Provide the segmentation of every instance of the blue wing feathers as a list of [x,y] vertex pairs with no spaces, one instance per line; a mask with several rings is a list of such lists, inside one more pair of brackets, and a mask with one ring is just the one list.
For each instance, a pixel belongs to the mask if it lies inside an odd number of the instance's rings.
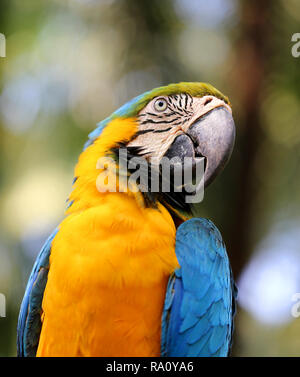
[[162,320],[162,333],[161,356],[227,356],[231,346],[234,306],[236,291],[233,281],[227,253],[220,234],[216,227],[207,219],[191,219],[182,224],[178,229],[176,236],[176,254],[180,267],[172,276],[169,282],[164,310]]
[[48,275],[50,251],[52,242],[58,230],[57,228],[46,241],[39,254],[32,269],[21,306],[18,323],[17,336],[17,352],[18,356],[35,356],[39,339],[41,327],[41,310],[43,295],[47,280]]

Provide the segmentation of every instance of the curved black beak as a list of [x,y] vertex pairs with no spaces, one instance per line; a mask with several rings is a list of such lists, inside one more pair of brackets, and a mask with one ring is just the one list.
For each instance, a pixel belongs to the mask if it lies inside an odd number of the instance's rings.
[[195,156],[204,156],[206,159],[206,164],[204,178],[204,184],[206,188],[223,169],[230,158],[234,146],[235,138],[235,124],[231,112],[225,107],[221,106],[214,109],[204,115],[190,126],[186,133],[193,141],[195,149]]

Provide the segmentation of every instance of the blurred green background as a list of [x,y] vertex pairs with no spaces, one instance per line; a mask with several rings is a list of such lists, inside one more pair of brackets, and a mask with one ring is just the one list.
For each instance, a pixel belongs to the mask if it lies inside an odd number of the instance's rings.
[[300,291],[300,184],[299,180],[300,146],[300,59],[292,56],[292,35],[300,30],[300,2],[296,0],[261,1],[215,0],[60,0],[35,1],[0,0],[0,32],[6,36],[6,57],[0,59],[0,291],[6,298],[6,317],[0,318],[0,356],[16,356],[16,328],[18,311],[32,264],[44,240],[64,216],[65,202],[71,189],[74,167],[88,134],[96,124],[130,98],[154,87],[177,81],[208,81],[231,98],[237,129],[237,141],[231,161],[223,173],[206,192],[204,201],[199,208],[199,214],[212,220],[219,228],[225,240],[240,293],[233,352],[234,356],[300,356],[300,318],[292,317],[293,295]]

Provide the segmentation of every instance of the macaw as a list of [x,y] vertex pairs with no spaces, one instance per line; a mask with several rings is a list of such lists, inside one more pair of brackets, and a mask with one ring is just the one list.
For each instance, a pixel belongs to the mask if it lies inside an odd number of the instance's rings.
[[[131,156],[141,157],[148,161],[155,157],[158,161],[164,157],[190,157],[194,161],[202,157],[205,161],[204,183],[206,188],[229,160],[234,145],[235,127],[228,98],[209,84],[183,82],[157,88],[136,97],[99,123],[86,142],[75,169],[75,176],[64,219],[46,241],[37,258],[30,276],[20,310],[18,323],[17,346],[19,356],[191,356],[228,356],[231,347],[236,291],[226,250],[219,231],[210,220],[193,217],[193,204],[186,203],[181,192],[145,192],[128,185],[127,190],[101,190],[97,184],[99,172],[107,171],[116,178],[118,188],[123,188],[124,182],[130,178],[132,171],[123,174],[117,152],[122,148]],[[100,157],[111,158],[117,162],[118,170],[97,165]]]

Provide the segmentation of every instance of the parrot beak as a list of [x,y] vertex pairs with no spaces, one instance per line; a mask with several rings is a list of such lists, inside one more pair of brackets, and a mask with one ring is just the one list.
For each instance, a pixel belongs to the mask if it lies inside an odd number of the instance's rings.
[[204,178],[196,188],[196,192],[203,187],[203,182],[205,189],[223,169],[231,156],[235,140],[235,126],[230,107],[223,102],[217,100],[216,106],[198,117],[189,127],[184,134],[177,136],[165,155],[168,158],[176,158],[178,162],[173,165],[179,169],[183,162],[185,157],[192,157],[192,169],[195,170],[197,164],[201,164],[204,156]]
[[204,178],[204,185],[206,188],[223,169],[230,158],[233,148],[235,140],[235,126],[231,112],[231,110],[226,106],[221,106],[215,108],[199,118],[189,128],[186,133],[192,140],[195,148],[195,157],[205,157],[206,160]]

